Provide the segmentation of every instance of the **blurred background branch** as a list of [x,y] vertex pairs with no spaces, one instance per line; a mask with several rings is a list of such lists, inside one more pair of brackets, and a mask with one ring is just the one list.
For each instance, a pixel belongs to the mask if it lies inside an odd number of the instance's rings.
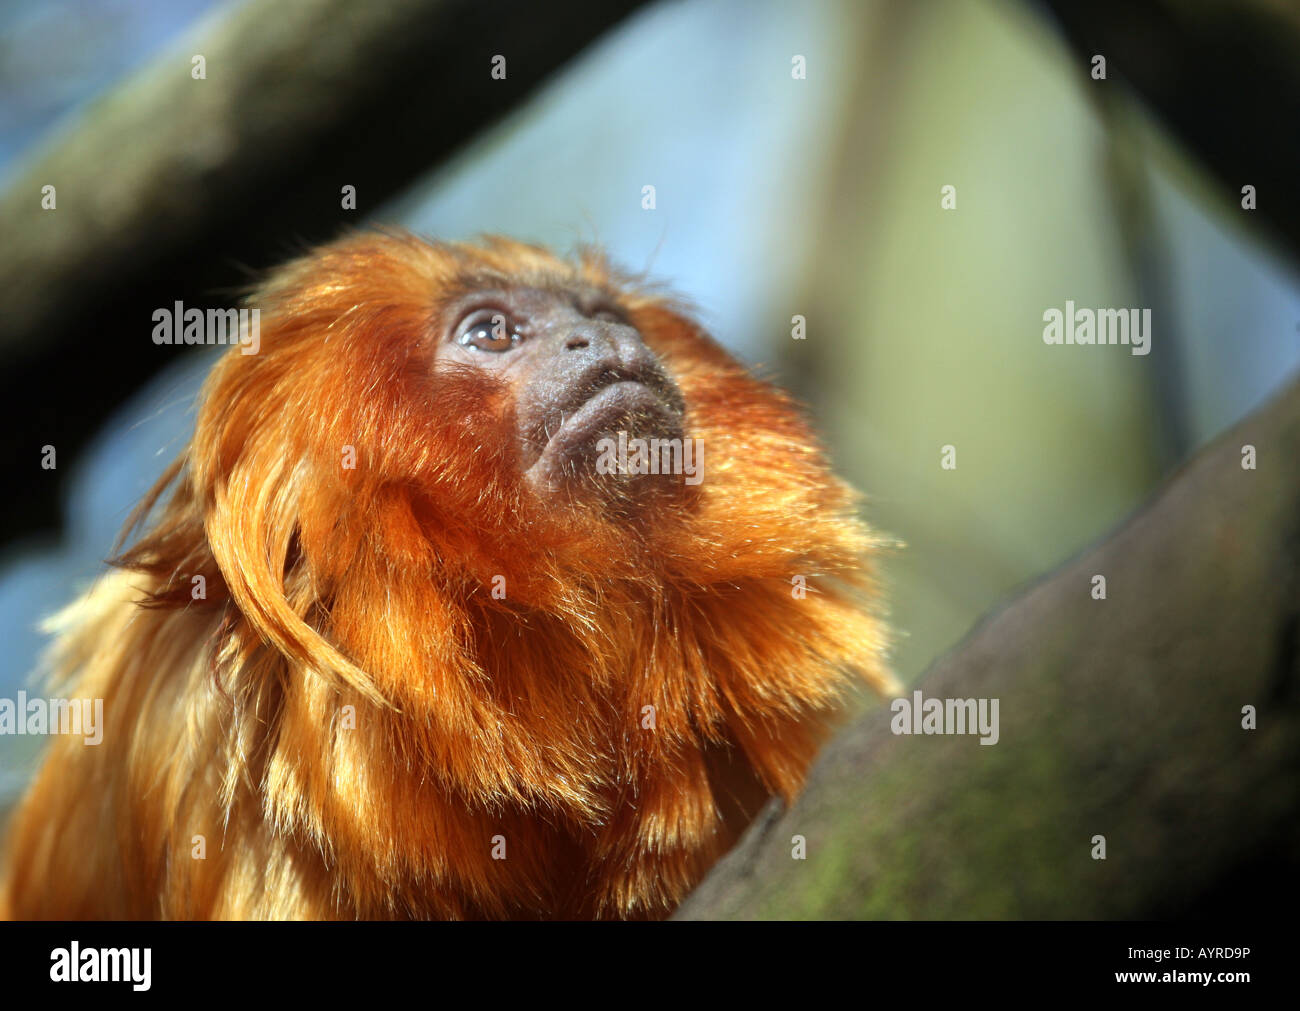
[[[1294,903],[1300,863],[1300,477],[1300,385],[1192,460],[1152,504],[1108,538],[987,619],[914,686],[930,699],[1000,698],[1000,734],[995,746],[981,746],[977,736],[895,736],[887,706],[868,712],[824,749],[805,790],[788,812],[770,808],[676,914],[683,919],[889,919],[1265,917]],[[1245,443],[1258,450],[1259,470],[1241,467]],[[1107,579],[1107,599],[1091,599],[1092,577]],[[795,835],[806,838],[807,860],[791,859]],[[1092,859],[1097,835],[1105,838],[1107,859]],[[1242,729],[1246,706],[1253,708],[1258,729]]]
[[1131,87],[1171,133],[1222,182],[1226,193],[1240,195],[1242,185],[1254,185],[1260,195],[1257,216],[1263,229],[1296,262],[1300,262],[1300,191],[1295,184],[1295,169],[1300,163],[1300,133],[1293,125],[1300,122],[1300,6],[1272,0],[1036,0],[1051,15],[1078,58],[1080,73],[1085,75],[1095,54],[1107,57],[1108,79],[1116,79]]
[[[380,4],[344,0],[255,0],[227,9],[89,108],[84,116],[17,167],[0,199],[0,357],[0,459],[39,461],[26,433],[35,429],[69,461],[115,406],[170,360],[146,339],[153,310],[180,299],[188,306],[229,306],[260,271],[354,223],[526,98],[544,79],[639,5],[641,0],[567,0],[559,4],[524,5],[476,0],[396,0]],[[0,498],[0,529],[8,540],[57,524],[57,481],[45,481],[26,494]],[[490,87],[465,88],[466,80],[487,81],[494,54],[508,55],[507,76]],[[342,209],[342,186],[356,186],[358,213]],[[42,210],[42,186],[56,186],[57,211]],[[207,79],[191,79],[191,58],[204,56]]]

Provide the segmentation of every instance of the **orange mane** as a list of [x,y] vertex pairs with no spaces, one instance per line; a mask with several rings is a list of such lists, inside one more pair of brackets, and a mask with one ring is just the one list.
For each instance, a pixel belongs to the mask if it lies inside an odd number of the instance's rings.
[[[855,494],[833,475],[799,411],[781,390],[750,375],[665,298],[639,291],[592,254],[571,265],[538,248],[498,238],[477,246],[428,243],[405,235],[368,235],[339,241],[284,267],[249,302],[261,310],[261,352],[229,350],[205,382],[193,441],[136,512],[137,538],[95,589],[60,616],[52,667],[57,691],[106,700],[103,744],[58,736],[13,823],[4,891],[14,917],[651,917],[671,911],[770,794],[793,795],[856,673],[884,691],[884,627],[870,609],[869,556],[879,543],[857,518]],[[638,525],[538,498],[513,472],[509,393],[476,369],[433,369],[431,344],[440,291],[504,276],[557,285],[579,279],[611,290],[682,389],[687,433],[704,441],[704,482]]]

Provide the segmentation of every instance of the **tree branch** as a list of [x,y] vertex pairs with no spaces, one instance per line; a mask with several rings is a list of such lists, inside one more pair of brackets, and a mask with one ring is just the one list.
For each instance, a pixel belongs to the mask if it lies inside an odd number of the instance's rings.
[[[1300,830],[1300,436],[1300,384],[1187,464],[1157,498],[1110,537],[980,624],[957,649],[934,665],[918,685],[927,697],[1000,699],[1000,740],[983,747],[974,736],[894,736],[885,706],[870,712],[828,745],[791,811],[769,811],[678,911],[678,918],[1118,918],[1250,912],[1283,907],[1296,892]],[[1090,598],[1093,575],[1107,577],[1107,600]],[[1242,445],[1256,446],[1258,470],[1242,469]],[[1256,707],[1258,730],[1242,729],[1242,707]],[[794,835],[807,839],[807,860],[791,859]],[[1107,859],[1090,857],[1095,835],[1106,836]]]
[[[17,172],[0,198],[0,357],[0,459],[39,468],[41,445],[53,444],[67,461],[120,401],[170,359],[150,341],[152,311],[180,299],[189,307],[229,306],[258,272],[354,223],[500,116],[521,104],[541,82],[643,1],[584,0],[528,5],[472,0],[395,0],[380,4],[342,0],[255,0],[229,9],[95,104],[83,118]],[[54,480],[34,483],[29,494],[0,498],[0,528],[9,538],[56,524]],[[356,186],[358,210],[343,210],[341,187]],[[191,79],[191,57],[205,56],[206,80]],[[56,186],[57,209],[42,209],[42,186]],[[506,79],[491,79],[492,57],[506,56]]]

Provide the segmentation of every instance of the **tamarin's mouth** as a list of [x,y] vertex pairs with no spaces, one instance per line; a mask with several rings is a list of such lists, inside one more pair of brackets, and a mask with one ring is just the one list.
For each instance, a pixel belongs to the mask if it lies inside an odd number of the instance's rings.
[[621,432],[629,439],[679,440],[683,438],[684,406],[674,385],[666,391],[661,384],[629,379],[616,379],[597,390],[573,410],[558,413],[544,436],[544,444],[537,458],[525,471],[527,480],[550,487],[601,475],[596,465],[605,447],[601,440],[617,440]]

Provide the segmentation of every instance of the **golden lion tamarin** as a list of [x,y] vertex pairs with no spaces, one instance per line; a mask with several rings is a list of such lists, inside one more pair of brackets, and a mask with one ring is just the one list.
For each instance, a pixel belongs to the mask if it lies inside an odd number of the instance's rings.
[[669,913],[771,795],[793,796],[855,673],[884,690],[883,625],[871,609],[870,556],[879,542],[855,516],[856,496],[833,475],[800,413],[784,393],[748,373],[669,300],[636,287],[591,252],[569,264],[536,247],[494,237],[481,245],[431,244],[403,234],[342,239],[280,269],[249,301],[262,312],[259,353],[227,352],[205,383],[192,441],[135,512],[114,570],[55,621],[54,691],[105,701],[103,743],[55,737],[10,829],[2,897],[13,918],[647,918]]

